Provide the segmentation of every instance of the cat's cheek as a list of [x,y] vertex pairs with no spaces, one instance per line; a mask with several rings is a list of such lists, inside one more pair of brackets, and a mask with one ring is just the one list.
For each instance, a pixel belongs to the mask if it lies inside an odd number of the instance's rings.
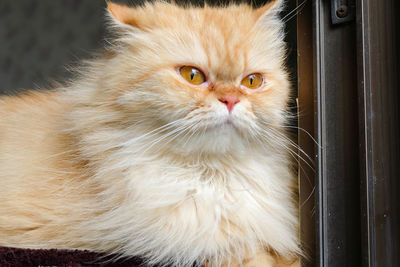
[[165,94],[172,96],[171,101],[175,101],[179,103],[190,103],[195,102],[200,103],[204,101],[208,95],[208,89],[207,84],[197,85],[199,86],[194,86],[185,81],[181,81],[181,79],[176,79],[176,77],[170,80],[164,81],[165,87],[164,85]]
[[227,110],[225,105],[218,101],[217,97],[214,94],[207,91],[208,92],[199,92],[198,95],[199,96],[197,100],[199,104],[200,105],[209,109],[209,112],[214,112],[220,114],[226,113],[224,112],[227,111]]

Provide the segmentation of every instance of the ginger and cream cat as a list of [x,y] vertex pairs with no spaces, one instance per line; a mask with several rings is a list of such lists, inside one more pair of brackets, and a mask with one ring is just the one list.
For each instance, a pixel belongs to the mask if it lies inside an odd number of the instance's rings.
[[92,251],[142,257],[150,264],[159,263],[177,266],[205,265],[210,266],[286,266],[293,262],[300,252],[297,236],[297,214],[293,192],[296,181],[291,169],[288,151],[289,142],[283,129],[286,118],[286,108],[290,92],[288,78],[284,65],[283,23],[278,19],[283,1],[275,0],[258,9],[242,4],[223,7],[185,7],[157,1],[138,7],[130,7],[108,2],[111,28],[117,36],[104,55],[89,62],[76,80],[67,86],[46,92],[29,92],[16,96],[0,96],[0,245],[31,248],[87,249]]

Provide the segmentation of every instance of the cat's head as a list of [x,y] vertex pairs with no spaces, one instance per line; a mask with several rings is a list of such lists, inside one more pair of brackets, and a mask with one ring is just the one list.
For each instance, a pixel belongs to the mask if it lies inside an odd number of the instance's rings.
[[206,6],[202,8],[192,7],[184,7],[162,2],[149,3],[139,7],[128,7],[109,2],[108,7],[112,28],[118,35],[114,48],[113,57],[109,58],[102,80],[102,94],[120,108],[134,124],[160,134],[164,138],[160,144],[170,143],[183,152],[202,152],[221,153],[234,149],[239,150],[266,138],[271,138],[265,129],[278,127],[283,123],[289,92],[289,84],[284,65],[285,52],[282,29],[283,24],[279,19],[278,14],[282,7],[282,0],[275,0],[260,8],[254,9],[247,5],[230,5],[220,8]]

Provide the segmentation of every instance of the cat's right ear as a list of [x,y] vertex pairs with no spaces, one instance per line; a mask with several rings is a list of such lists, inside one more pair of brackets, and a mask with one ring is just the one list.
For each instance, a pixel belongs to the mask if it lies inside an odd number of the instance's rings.
[[124,5],[119,4],[106,0],[107,6],[108,11],[113,22],[117,25],[123,27],[121,28],[131,29],[133,28],[140,29],[139,19],[139,15],[136,8],[131,7]]
[[276,22],[280,22],[280,16],[279,18],[280,13],[284,8],[285,4],[285,0],[272,0],[260,8],[256,9],[256,15],[261,23],[265,22],[267,23]]

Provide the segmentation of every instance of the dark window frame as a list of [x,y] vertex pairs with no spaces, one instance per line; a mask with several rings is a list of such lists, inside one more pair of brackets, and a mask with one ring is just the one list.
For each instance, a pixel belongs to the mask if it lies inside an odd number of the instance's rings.
[[[312,144],[308,136],[299,130],[299,145],[308,153],[315,156],[315,167],[313,172],[304,162],[301,166],[305,171],[300,172],[300,212],[301,238],[305,251],[309,258],[302,261],[302,266],[400,266],[400,200],[396,193],[400,191],[400,92],[400,63],[400,31],[398,14],[400,2],[395,0],[376,1],[370,0],[361,0],[353,1],[356,5],[356,15],[354,20],[334,26],[331,19],[331,1],[310,0],[298,17],[298,52],[299,126],[313,135],[320,145]],[[314,201],[304,204],[311,194]]]

